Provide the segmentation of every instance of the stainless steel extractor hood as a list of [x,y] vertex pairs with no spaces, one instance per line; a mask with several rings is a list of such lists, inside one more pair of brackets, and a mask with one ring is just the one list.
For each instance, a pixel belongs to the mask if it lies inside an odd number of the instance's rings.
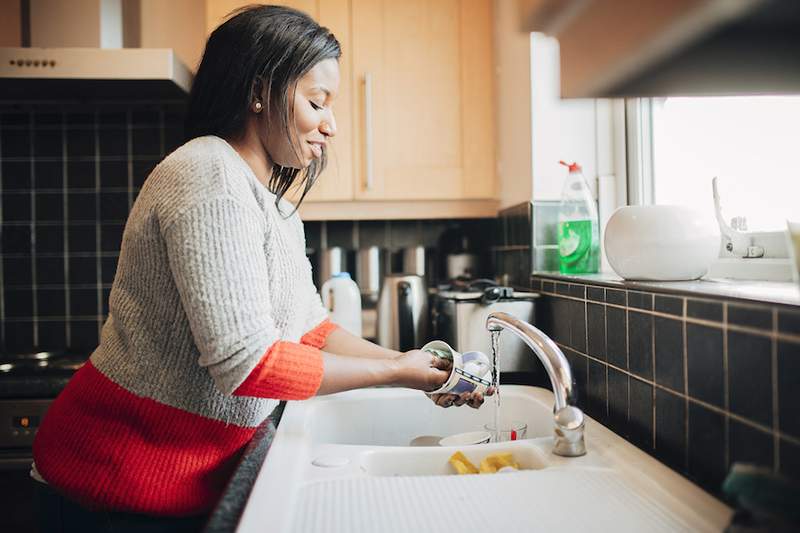
[[29,0],[22,2],[23,42],[31,46],[13,47],[0,47],[0,99],[26,100],[37,99],[122,99],[185,98],[191,85],[192,74],[171,49],[138,48],[138,2],[130,0],[74,0],[67,2],[56,0]]

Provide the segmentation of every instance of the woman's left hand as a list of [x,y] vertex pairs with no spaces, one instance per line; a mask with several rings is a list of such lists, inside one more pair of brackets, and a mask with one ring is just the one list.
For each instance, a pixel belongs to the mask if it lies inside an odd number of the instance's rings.
[[[475,392],[473,393],[466,393],[458,394],[442,393],[429,395],[432,401],[441,407],[446,408],[453,406],[461,406],[465,404],[472,408],[477,409],[484,403],[484,394]],[[485,396],[490,396],[494,394],[494,388],[490,387],[486,392]]]

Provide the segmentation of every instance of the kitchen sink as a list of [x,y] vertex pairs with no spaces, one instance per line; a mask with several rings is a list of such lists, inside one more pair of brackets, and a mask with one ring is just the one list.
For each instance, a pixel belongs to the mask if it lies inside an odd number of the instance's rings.
[[[480,409],[436,407],[423,393],[405,389],[379,388],[358,390],[288,404],[271,448],[253,486],[237,531],[384,533],[413,531],[417,533],[456,530],[460,533],[494,531],[540,531],[625,532],[720,531],[729,523],[732,512],[727,506],[592,419],[585,418],[586,455],[565,458],[553,453],[553,393],[542,388],[506,385],[501,390],[502,418],[525,422],[529,428],[524,440],[459,447],[409,447],[411,440],[424,435],[447,435],[478,430],[495,417],[491,398]],[[456,476],[447,459],[458,450],[475,464],[490,453],[511,452],[521,467],[520,472]]]
[[[447,436],[459,433],[483,430],[486,423],[494,424],[494,398],[488,397],[481,409],[451,407],[446,410],[437,406],[422,393],[406,389],[386,389],[354,391],[321,398],[309,402],[304,420],[304,431],[314,443],[381,446],[408,446],[413,439],[422,436]],[[537,396],[521,392],[523,388],[506,387],[502,388],[501,407],[501,427],[512,420],[526,423],[528,428],[527,438],[551,436],[553,431],[552,404],[545,407]]]

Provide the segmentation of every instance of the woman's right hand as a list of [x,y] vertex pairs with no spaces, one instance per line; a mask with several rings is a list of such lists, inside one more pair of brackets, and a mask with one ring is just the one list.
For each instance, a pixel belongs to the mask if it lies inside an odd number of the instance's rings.
[[427,392],[440,388],[447,380],[450,374],[452,362],[435,356],[429,352],[418,350],[411,350],[392,360],[397,364],[395,385],[421,390]]

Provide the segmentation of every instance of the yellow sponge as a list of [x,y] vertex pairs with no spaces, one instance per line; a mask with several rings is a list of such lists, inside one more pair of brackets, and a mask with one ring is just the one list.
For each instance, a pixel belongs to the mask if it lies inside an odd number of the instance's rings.
[[519,464],[515,462],[512,453],[496,453],[489,455],[482,460],[480,464],[480,473],[495,473],[505,467],[510,467],[516,470],[519,470]]
[[450,457],[449,462],[454,468],[459,475],[464,474],[476,474],[480,472],[466,457],[461,451],[455,453]]

